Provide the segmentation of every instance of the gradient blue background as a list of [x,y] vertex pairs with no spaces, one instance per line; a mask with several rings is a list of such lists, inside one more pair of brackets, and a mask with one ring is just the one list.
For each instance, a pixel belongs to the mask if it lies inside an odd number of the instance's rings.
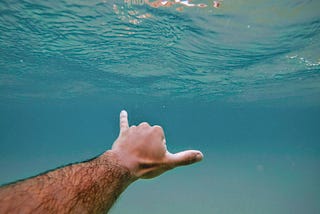
[[111,213],[147,213],[151,211],[155,213],[271,213],[319,213],[320,207],[317,202],[320,198],[319,179],[320,150],[319,145],[319,107],[260,106],[256,104],[229,106],[218,103],[198,104],[186,101],[168,104],[164,103],[124,102],[119,101],[112,103],[88,99],[75,102],[53,103],[35,103],[19,102],[1,104],[1,144],[0,163],[1,171],[0,178],[2,183],[8,182],[23,178],[72,162],[84,160],[97,155],[110,148],[118,133],[118,110],[124,108],[128,110],[131,125],[146,121],[164,126],[169,150],[175,152],[186,149],[200,149],[205,157],[202,163],[177,169],[153,180],[140,180],[129,187]]

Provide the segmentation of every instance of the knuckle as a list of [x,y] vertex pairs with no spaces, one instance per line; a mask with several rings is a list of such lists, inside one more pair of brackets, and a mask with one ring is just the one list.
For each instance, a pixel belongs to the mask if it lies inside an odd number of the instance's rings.
[[141,127],[150,127],[150,126],[147,122],[143,122],[138,125]]
[[152,127],[154,131],[155,132],[161,134],[165,133],[164,132],[162,127],[157,125],[156,125]]
[[130,126],[130,129],[136,129],[136,127],[137,126],[134,125]]

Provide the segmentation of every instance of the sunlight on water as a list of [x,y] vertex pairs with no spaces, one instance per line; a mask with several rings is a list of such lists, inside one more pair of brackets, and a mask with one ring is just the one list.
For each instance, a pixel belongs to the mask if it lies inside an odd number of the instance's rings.
[[[320,51],[320,19],[317,10],[320,6],[318,1],[246,1],[230,0],[216,1],[158,0],[154,1],[138,0],[110,1],[104,0],[85,2],[70,1],[42,2],[24,1],[10,2],[4,1],[0,3],[0,26],[1,60],[0,96],[10,98],[68,98],[86,95],[107,96],[117,93],[124,95],[135,95],[178,98],[198,98],[206,100],[240,101],[247,100],[261,100],[304,95],[319,97],[320,91],[319,77]],[[61,87],[55,87],[58,81]]]

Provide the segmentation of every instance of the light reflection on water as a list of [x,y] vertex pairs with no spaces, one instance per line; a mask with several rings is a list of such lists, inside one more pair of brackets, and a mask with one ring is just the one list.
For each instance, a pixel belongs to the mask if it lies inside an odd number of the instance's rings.
[[[88,95],[107,96],[117,93],[121,95],[137,95],[159,97],[180,97],[227,101],[258,100],[307,95],[311,96],[320,94],[319,78],[320,56],[319,16],[316,9],[319,5],[318,1],[239,1],[233,0],[225,1],[159,1],[109,1],[75,2],[71,1],[41,2],[22,1],[9,3],[1,1],[0,25],[1,33],[0,37],[1,97],[17,98],[21,97],[56,98],[67,98]],[[61,87],[55,87],[58,81]]]

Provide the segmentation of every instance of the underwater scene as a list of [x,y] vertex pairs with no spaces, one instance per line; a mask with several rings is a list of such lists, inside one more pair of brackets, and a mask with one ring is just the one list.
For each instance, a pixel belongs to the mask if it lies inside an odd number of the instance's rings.
[[0,8],[0,185],[29,177],[71,163],[83,161],[99,155],[110,148],[119,134],[119,114],[122,109],[128,110],[129,125],[137,125],[143,122],[162,126],[165,133],[168,150],[173,153],[188,149],[200,150],[204,156],[202,162],[170,171],[154,179],[142,179],[134,183],[125,190],[109,213],[114,214],[212,213],[223,214],[320,214],[320,1],[314,0],[257,0],[153,0],[64,0],[50,1],[28,0],[1,0]]

